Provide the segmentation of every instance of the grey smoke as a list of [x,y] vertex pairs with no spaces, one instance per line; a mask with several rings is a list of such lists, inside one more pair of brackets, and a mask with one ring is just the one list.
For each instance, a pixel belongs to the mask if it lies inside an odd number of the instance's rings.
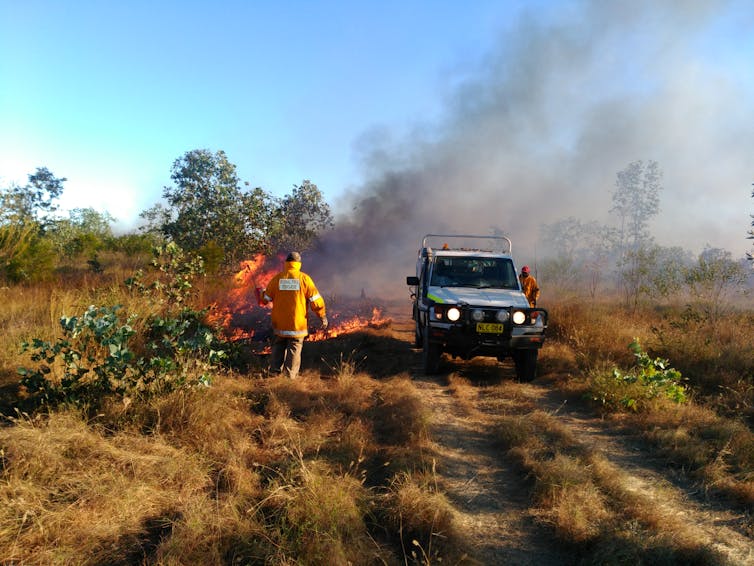
[[[682,247],[697,253],[706,245],[725,248],[739,258],[746,251],[754,157],[754,102],[751,66],[754,47],[749,31],[754,23],[754,9],[741,2],[601,2],[571,2],[527,13],[501,34],[497,47],[484,61],[472,62],[461,77],[449,77],[443,120],[428,127],[418,127],[398,141],[377,131],[359,141],[366,181],[336,204],[336,225],[317,251],[316,271],[324,287],[336,293],[385,295],[405,292],[405,276],[413,272],[418,244],[424,234],[434,232],[491,234],[496,229],[510,236],[519,265],[548,254],[538,241],[539,227],[570,216],[607,223],[616,174],[634,160],[657,160],[664,174],[660,213],[651,226],[659,244]],[[741,38],[740,50],[716,41],[715,32],[724,19],[728,30]]]

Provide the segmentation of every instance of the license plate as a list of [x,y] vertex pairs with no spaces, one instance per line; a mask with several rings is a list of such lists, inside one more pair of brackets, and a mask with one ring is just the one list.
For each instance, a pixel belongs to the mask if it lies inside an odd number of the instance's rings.
[[499,334],[503,332],[503,324],[495,323],[478,323],[476,328],[478,333],[494,333]]

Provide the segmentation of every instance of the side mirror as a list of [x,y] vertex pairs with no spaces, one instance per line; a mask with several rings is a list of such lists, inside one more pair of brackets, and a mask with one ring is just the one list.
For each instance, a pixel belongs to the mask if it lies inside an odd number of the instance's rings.
[[414,286],[418,286],[419,284],[419,278],[415,276],[407,276],[406,281],[407,285]]

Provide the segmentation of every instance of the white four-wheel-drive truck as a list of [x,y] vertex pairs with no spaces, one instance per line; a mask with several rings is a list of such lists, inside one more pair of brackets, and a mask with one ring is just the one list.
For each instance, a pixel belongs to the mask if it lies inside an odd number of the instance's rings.
[[407,277],[407,284],[412,287],[413,317],[415,324],[415,346],[422,349],[423,368],[426,374],[438,373],[442,353],[466,360],[479,356],[496,357],[500,362],[509,357],[513,360],[517,377],[520,381],[530,381],[536,377],[538,352],[544,342],[548,313],[544,308],[531,308],[522,290],[512,256],[511,239],[502,236],[447,235],[429,234],[423,238],[416,263],[416,275]]

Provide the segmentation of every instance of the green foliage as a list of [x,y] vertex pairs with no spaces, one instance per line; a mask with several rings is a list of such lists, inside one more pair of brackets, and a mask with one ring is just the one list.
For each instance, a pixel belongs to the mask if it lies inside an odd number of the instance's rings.
[[258,253],[269,255],[284,250],[309,248],[319,233],[333,225],[330,209],[316,185],[307,180],[282,199],[276,199],[259,187],[250,190],[242,189],[236,170],[223,151],[212,152],[203,148],[187,152],[173,164],[171,178],[175,184],[163,190],[164,205],[158,204],[140,215],[147,221],[144,230],[160,234],[189,252],[201,254],[207,261],[207,268],[214,272],[216,267],[237,269],[240,261]]
[[36,233],[36,225],[27,225],[8,223],[0,226],[0,274],[7,279],[9,278],[9,271],[27,251],[31,245]]
[[31,230],[18,253],[7,259],[2,268],[2,275],[9,282],[14,283],[47,281],[52,277],[56,263],[57,255],[51,241],[39,233],[37,224],[30,224]]
[[52,214],[57,210],[57,200],[64,190],[63,183],[68,179],[62,178],[57,178],[45,167],[40,167],[32,174],[28,175],[29,182],[25,186],[13,185],[0,192],[0,221],[4,222],[19,223],[38,222],[44,227]]
[[210,240],[198,250],[198,255],[203,259],[205,270],[210,274],[215,274],[219,272],[225,255],[223,249],[214,240]]
[[694,300],[700,305],[711,320],[717,319],[724,309],[729,296],[742,288],[747,279],[747,273],[742,264],[733,260],[730,252],[717,248],[706,248],[699,256],[698,261],[685,271],[685,281]]
[[50,226],[47,232],[61,256],[69,258],[75,258],[83,255],[90,256],[103,249],[112,237],[111,223],[115,220],[107,213],[101,213],[91,208],[79,209],[71,210],[69,218],[55,220]]
[[64,403],[95,408],[107,397],[144,398],[178,389],[209,385],[210,378],[207,372],[222,362],[226,355],[214,333],[203,321],[207,311],[196,311],[186,305],[193,292],[192,280],[201,273],[201,260],[187,260],[175,243],[156,250],[154,265],[160,273],[151,285],[144,285],[139,277],[129,280],[129,288],[158,301],[163,306],[155,315],[124,314],[121,305],[96,307],[92,305],[80,316],[62,317],[60,323],[63,336],[52,342],[35,339],[23,344],[23,350],[31,353],[31,360],[37,364],[35,368],[20,368],[21,382],[34,402],[45,405]]
[[635,366],[631,371],[624,373],[615,367],[610,374],[602,372],[595,376],[590,391],[590,397],[604,405],[614,409],[624,408],[634,411],[641,410],[647,401],[661,397],[677,403],[685,403],[687,399],[685,386],[681,383],[683,379],[681,373],[669,366],[669,361],[659,357],[653,358],[643,351],[637,337],[628,345],[635,358]]
[[267,218],[273,209],[271,197],[260,189],[244,192],[234,166],[223,151],[212,152],[205,149],[190,151],[174,162],[171,175],[174,185],[163,189],[163,197],[167,203],[165,207],[158,205],[141,215],[150,223],[150,229],[157,231],[189,252],[197,252],[212,242],[222,250],[224,266],[236,266],[240,260],[250,256],[261,248],[260,238],[266,233],[269,222]]
[[124,281],[127,287],[143,296],[147,296],[163,304],[178,306],[185,304],[193,295],[195,290],[193,284],[195,278],[204,275],[203,259],[198,256],[189,257],[176,243],[171,242],[163,246],[157,246],[153,248],[153,258],[151,262],[152,267],[157,271],[158,276],[149,283],[145,282],[145,274],[143,270],[138,270],[133,277]]
[[679,247],[664,247],[653,244],[642,244],[638,248],[627,250],[618,262],[619,275],[623,284],[627,302],[636,308],[642,296],[655,300],[668,297],[681,289],[685,281],[685,273],[692,260],[691,255]]
[[270,238],[273,251],[288,250],[304,250],[309,248],[318,234],[332,226],[332,218],[329,206],[317,186],[308,180],[304,180],[300,186],[294,186],[291,194],[283,198],[276,211],[274,229]]
[[152,250],[161,244],[159,236],[153,233],[143,233],[141,234],[125,234],[109,238],[107,242],[107,247],[114,251],[121,252],[129,257],[151,254]]

